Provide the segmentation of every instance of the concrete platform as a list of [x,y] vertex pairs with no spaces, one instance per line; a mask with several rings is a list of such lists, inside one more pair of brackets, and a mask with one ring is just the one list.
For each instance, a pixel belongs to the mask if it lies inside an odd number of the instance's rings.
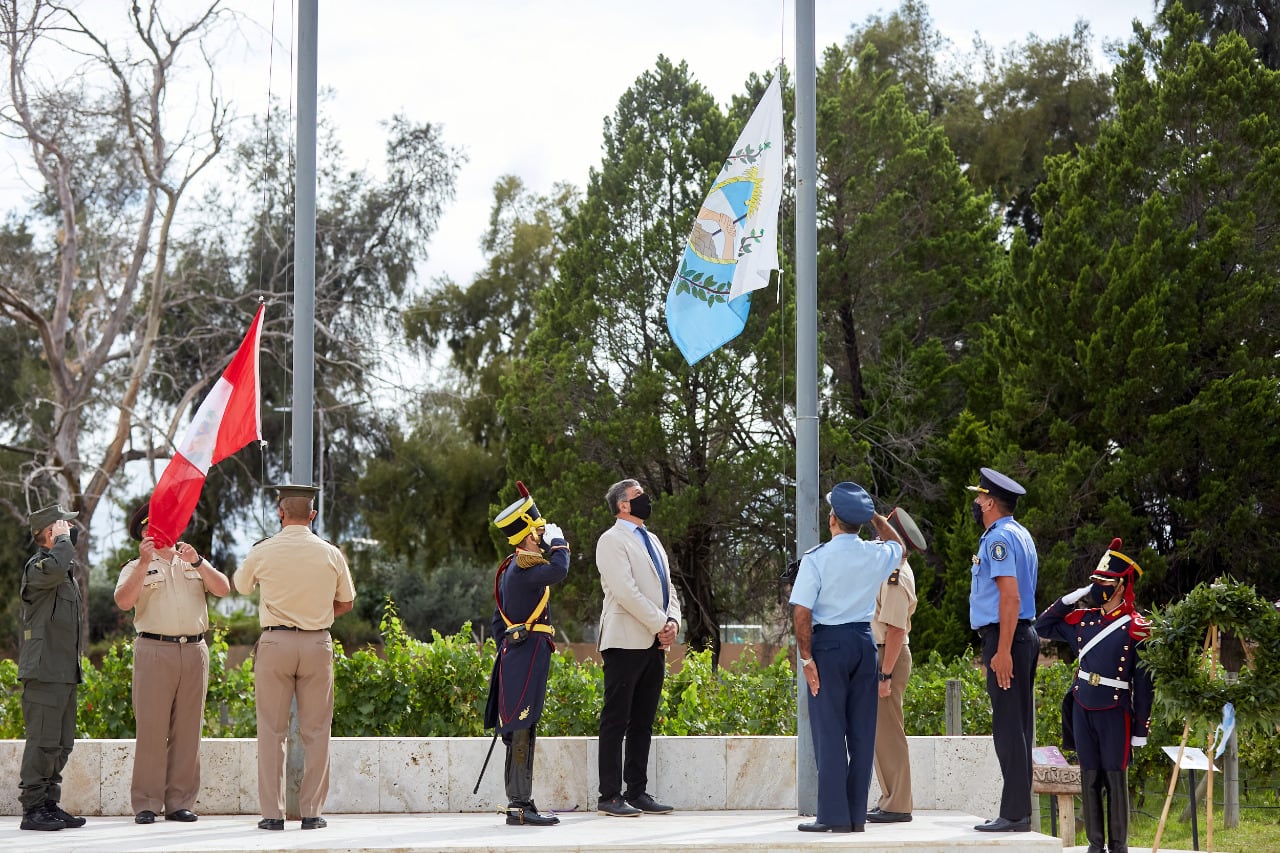
[[83,828],[45,833],[19,830],[17,818],[5,818],[0,825],[0,849],[48,853],[55,851],[209,853],[224,851],[372,851],[472,853],[547,853],[551,851],[590,851],[602,853],[633,853],[657,851],[697,851],[701,853],[806,853],[810,851],[917,851],[921,853],[977,853],[981,851],[1063,851],[1059,839],[1036,833],[984,834],[972,829],[981,819],[958,812],[918,811],[911,823],[886,825],[868,824],[865,834],[802,834],[795,827],[806,820],[789,811],[686,812],[636,818],[612,818],[593,813],[561,812],[562,825],[544,828],[508,827],[497,814],[361,815],[329,815],[326,829],[302,832],[298,822],[287,822],[283,833],[257,830],[255,816],[203,816],[194,824],[160,822],[140,827],[129,817],[96,817]]

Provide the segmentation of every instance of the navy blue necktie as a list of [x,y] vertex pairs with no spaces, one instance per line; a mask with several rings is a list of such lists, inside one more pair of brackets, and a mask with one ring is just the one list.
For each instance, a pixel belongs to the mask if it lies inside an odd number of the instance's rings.
[[669,592],[666,572],[662,561],[645,529],[641,526],[637,526],[636,530],[640,536],[656,569],[662,588],[663,599],[662,608],[665,614],[669,604]]

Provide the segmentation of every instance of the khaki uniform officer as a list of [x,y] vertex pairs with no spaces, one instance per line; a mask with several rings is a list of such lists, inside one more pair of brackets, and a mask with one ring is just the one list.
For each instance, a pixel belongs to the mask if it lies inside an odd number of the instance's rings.
[[909,822],[913,808],[909,753],[904,724],[903,699],[905,688],[911,674],[912,660],[909,644],[911,618],[917,606],[914,575],[905,555],[898,567],[881,586],[871,627],[879,651],[878,706],[873,764],[881,795],[875,808],[868,812],[867,820],[874,823]]
[[255,692],[257,719],[259,800],[263,818],[258,825],[262,830],[284,829],[284,742],[288,727],[291,702],[296,696],[300,734],[303,743],[304,768],[299,797],[303,830],[327,826],[321,815],[329,785],[329,746],[334,698],[333,645],[328,629],[336,617],[352,609],[355,592],[348,565],[340,550],[311,531],[308,524],[315,516],[313,501],[317,486],[278,486],[282,531],[253,547],[234,579],[237,592],[248,595],[256,585],[260,590],[259,618],[263,630],[255,650]]
[[200,788],[200,745],[209,671],[209,653],[204,636],[209,627],[206,593],[221,597],[229,592],[229,580],[186,542],[160,549],[146,532],[150,501],[136,508],[129,521],[129,535],[139,542],[139,557],[124,564],[115,589],[115,601],[122,610],[134,609],[134,628],[138,632],[133,655],[133,704],[136,723],[136,741],[130,797],[137,824],[153,824],[161,811],[168,821],[193,822],[199,818],[192,810]]

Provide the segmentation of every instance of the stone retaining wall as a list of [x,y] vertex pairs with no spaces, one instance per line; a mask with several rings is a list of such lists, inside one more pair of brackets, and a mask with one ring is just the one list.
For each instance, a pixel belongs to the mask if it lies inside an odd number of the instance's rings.
[[[495,811],[506,804],[502,778],[504,750],[498,743],[478,794],[472,793],[489,745],[489,738],[333,738],[331,745],[331,781],[326,813],[450,813]],[[790,737],[655,737],[649,763],[650,793],[681,810],[795,809],[796,741]],[[990,737],[909,737],[915,809],[960,811],[975,815],[995,815],[999,800],[1000,774]],[[70,812],[88,815],[131,815],[130,788],[134,741],[130,740],[78,740],[66,769],[62,803]],[[593,737],[538,738],[533,792],[540,807],[566,811],[594,809],[597,795],[597,739]],[[202,745],[202,789],[195,811],[209,814],[259,814],[255,739],[206,739]],[[17,784],[23,740],[0,740],[0,777],[11,781],[0,793],[0,814],[19,815]],[[873,777],[872,800],[879,794]]]

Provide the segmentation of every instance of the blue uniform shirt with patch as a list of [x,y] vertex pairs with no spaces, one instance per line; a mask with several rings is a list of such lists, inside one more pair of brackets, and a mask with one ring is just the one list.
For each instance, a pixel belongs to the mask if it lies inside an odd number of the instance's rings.
[[1017,578],[1019,593],[1019,619],[1035,619],[1037,615],[1035,599],[1038,571],[1038,557],[1035,545],[1029,532],[1011,516],[1004,516],[993,523],[981,537],[977,554],[973,558],[970,600],[970,626],[975,629],[999,622],[999,593],[995,577],[1010,576]]
[[857,622],[870,622],[874,615],[876,599],[881,585],[899,563],[903,555],[902,547],[898,542],[863,539],[855,534],[842,534],[806,553],[802,560],[790,599],[791,604],[806,607],[812,611],[814,625],[835,625]]

